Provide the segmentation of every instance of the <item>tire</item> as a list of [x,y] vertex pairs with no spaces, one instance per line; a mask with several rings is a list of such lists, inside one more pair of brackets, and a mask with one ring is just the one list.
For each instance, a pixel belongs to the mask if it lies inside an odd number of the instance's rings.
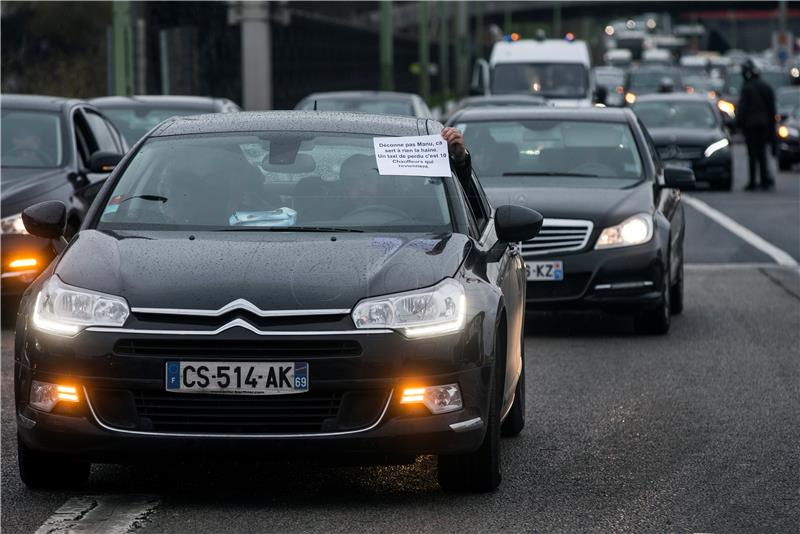
[[[490,403],[487,418],[487,427],[483,442],[477,450],[471,453],[448,455],[439,455],[438,460],[437,476],[440,487],[447,492],[489,492],[495,490],[501,482],[500,461],[500,415],[503,387],[504,372],[502,372],[504,361],[497,358],[490,393]],[[503,354],[505,342],[496,342],[495,354]],[[500,330],[505,336],[505,327]]]
[[62,456],[33,450],[28,447],[17,436],[18,461],[20,478],[29,489],[75,489],[85,484],[89,477],[91,464],[87,462],[76,462]]
[[505,437],[515,437],[519,435],[523,429],[525,424],[525,413],[526,409],[525,396],[525,375],[524,348],[523,348],[521,373],[515,389],[515,394],[512,406],[501,426],[501,435]]
[[684,264],[682,259],[678,272],[677,279],[672,287],[670,291],[670,310],[673,315],[679,314],[683,311],[684,305]]
[[791,170],[792,165],[791,161],[785,158],[779,158],[778,161],[778,166],[781,171],[787,171]]
[[637,331],[644,334],[663,335],[669,333],[671,318],[671,288],[669,267],[666,267],[664,275],[664,279],[662,282],[662,288],[661,302],[656,308],[641,311],[635,318],[635,327]]

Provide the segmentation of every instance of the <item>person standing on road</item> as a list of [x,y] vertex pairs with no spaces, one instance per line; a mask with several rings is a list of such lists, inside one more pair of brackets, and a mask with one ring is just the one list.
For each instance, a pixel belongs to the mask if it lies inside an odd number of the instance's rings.
[[742,66],[742,75],[744,80],[736,116],[737,124],[744,134],[747,147],[749,168],[749,180],[745,190],[751,191],[757,188],[756,169],[758,167],[761,186],[765,190],[774,187],[774,182],[770,172],[767,151],[767,145],[775,146],[775,120],[776,110],[774,93],[770,86],[760,78],[758,70],[752,60],[747,59]]

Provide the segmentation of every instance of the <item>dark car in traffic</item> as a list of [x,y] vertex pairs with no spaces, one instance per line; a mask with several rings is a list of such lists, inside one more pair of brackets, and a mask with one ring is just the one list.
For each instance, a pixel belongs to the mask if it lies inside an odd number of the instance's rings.
[[540,233],[531,240],[522,240],[520,250],[527,267],[527,305],[530,310],[597,309],[633,315],[639,332],[666,333],[670,326],[670,315],[683,309],[684,219],[679,187],[690,187],[694,181],[691,169],[664,166],[641,123],[629,108],[616,108],[581,110],[534,108],[466,110],[450,119],[450,124],[462,129],[473,160],[473,166],[493,204],[535,205],[545,218]]
[[386,91],[335,91],[333,92],[323,92],[310,94],[304,98],[295,106],[294,110],[307,110],[353,112],[387,115],[396,115],[423,118],[427,119],[432,117],[431,111],[423,99],[418,94]]
[[733,183],[732,141],[721,115],[715,107],[714,101],[704,95],[674,93],[663,95],[649,95],[639,98],[632,108],[644,124],[665,164],[683,166],[693,169],[697,181],[708,183],[715,190],[730,190]]
[[21,213],[25,208],[44,200],[58,200],[66,205],[66,236],[72,236],[80,226],[92,200],[111,170],[127,149],[125,141],[113,125],[93,106],[83,101],[56,97],[6,94],[0,97],[2,135],[1,176],[2,189],[0,209],[2,216],[2,296],[12,298],[18,297],[32,280],[45,269],[61,246],[60,242],[33,236],[25,230]]
[[652,66],[642,66],[631,69],[626,73],[625,82],[625,102],[629,105],[634,104],[638,97],[648,94],[657,93],[680,92],[684,91],[684,84],[680,68],[668,66],[650,65]]
[[791,112],[787,114],[782,122],[777,127],[777,150],[778,164],[780,169],[786,171],[790,170],[794,164],[800,162],[800,106],[796,106]]
[[111,96],[92,99],[90,102],[102,111],[124,135],[129,145],[133,146],[136,142],[150,130],[164,120],[173,116],[182,116],[212,113],[227,113],[240,111],[240,107],[230,99],[194,96],[162,95],[137,95],[133,96]]
[[[380,175],[372,138],[439,134],[441,123],[413,118],[322,112],[262,112],[173,118],[153,130],[126,157],[100,193],[78,235],[24,295],[18,314],[15,383],[20,475],[29,487],[77,485],[88,477],[90,462],[145,461],[161,455],[198,455],[201,462],[217,461],[214,455],[328,458],[343,452],[364,462],[407,463],[420,454],[438,454],[438,480],[445,489],[487,491],[500,483],[500,434],[517,435],[524,425],[524,358],[525,268],[512,243],[534,237],[543,217],[519,205],[491,208],[476,178],[467,165],[445,177]],[[56,237],[64,226],[64,205],[51,201],[27,209],[24,218],[29,232]]]
[[542,106],[547,105],[547,101],[544,97],[537,95],[505,94],[497,95],[482,95],[465,97],[457,103],[455,111],[471,108],[497,106]]

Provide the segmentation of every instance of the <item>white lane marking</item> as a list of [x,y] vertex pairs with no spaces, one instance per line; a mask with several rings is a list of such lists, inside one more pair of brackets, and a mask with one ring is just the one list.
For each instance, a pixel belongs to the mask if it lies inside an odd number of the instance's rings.
[[160,501],[158,497],[153,495],[100,495],[96,496],[82,496],[69,499],[47,520],[37,530],[34,534],[61,534],[72,533],[101,534],[124,534],[138,528],[145,519],[158,505]]
[[786,266],[773,263],[754,263],[743,262],[739,263],[685,263],[685,270],[704,271],[737,270],[756,270],[761,269],[778,270],[790,272],[800,272],[800,266]]
[[684,194],[682,198],[684,202],[716,222],[741,239],[769,256],[779,265],[789,267],[797,267],[798,263],[793,257],[783,250],[768,242],[764,239],[750,230],[723,213],[713,208],[706,203],[698,199]]

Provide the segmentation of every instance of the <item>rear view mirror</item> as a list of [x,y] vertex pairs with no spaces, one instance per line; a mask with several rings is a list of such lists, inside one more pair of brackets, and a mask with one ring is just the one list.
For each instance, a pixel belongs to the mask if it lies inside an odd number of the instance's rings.
[[31,234],[35,236],[50,239],[57,239],[63,235],[65,229],[67,217],[67,212],[65,204],[60,201],[48,201],[35,204],[22,211],[22,219],[26,230]]
[[541,229],[543,221],[543,216],[538,212],[522,206],[514,205],[505,205],[497,208],[495,214],[495,226],[497,235],[499,240],[505,243],[511,243],[530,240],[538,234]]
[[605,105],[608,97],[608,89],[604,86],[598,86],[595,90],[595,102],[601,104]]
[[89,163],[90,171],[94,173],[111,173],[124,156],[118,153],[102,151],[97,151],[91,155]]
[[695,185],[695,176],[693,170],[689,168],[678,166],[668,165],[664,167],[664,181],[666,187],[675,188],[683,190],[687,190],[694,189]]

